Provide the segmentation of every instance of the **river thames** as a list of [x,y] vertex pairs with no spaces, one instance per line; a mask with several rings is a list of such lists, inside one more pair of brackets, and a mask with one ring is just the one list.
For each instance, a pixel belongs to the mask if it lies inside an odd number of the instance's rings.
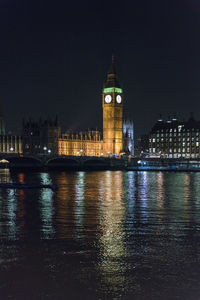
[[7,170],[0,170],[0,182],[13,182],[41,184],[56,184],[59,188],[55,192],[49,189],[14,190],[10,189],[0,189],[0,296],[0,300],[11,299],[19,300],[36,299],[109,299],[164,300],[162,299],[200,300],[200,173],[103,171],[99,172],[71,172],[11,173]]

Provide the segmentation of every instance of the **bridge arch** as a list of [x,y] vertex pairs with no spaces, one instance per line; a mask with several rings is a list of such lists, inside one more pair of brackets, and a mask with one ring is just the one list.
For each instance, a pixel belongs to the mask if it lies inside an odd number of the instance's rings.
[[0,157],[0,160],[4,160],[8,161],[9,166],[12,167],[33,167],[31,168],[38,167],[42,167],[43,164],[41,160],[37,158],[33,157],[29,157],[19,156],[13,156],[5,155]]
[[102,169],[102,170],[106,169],[110,167],[110,164],[108,159],[104,159],[96,157],[94,158],[90,158],[84,161],[82,166],[84,167],[82,168],[89,169]]
[[46,162],[46,166],[52,168],[59,168],[74,169],[78,168],[80,166],[80,162],[74,158],[72,157],[55,157],[50,159]]

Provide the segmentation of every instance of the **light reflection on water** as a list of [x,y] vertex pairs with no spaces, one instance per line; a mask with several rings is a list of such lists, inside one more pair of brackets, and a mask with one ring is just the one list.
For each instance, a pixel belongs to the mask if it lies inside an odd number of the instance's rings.
[[[19,190],[0,190],[0,238],[3,243],[0,252],[0,274],[4,274],[0,292],[3,298],[24,299],[66,299],[66,295],[72,299],[136,299],[200,299],[199,281],[200,277],[200,203],[199,193],[200,189],[200,173],[125,172],[120,171],[90,172],[83,172],[21,173],[11,173],[7,170],[0,170],[0,182],[9,182],[58,184],[58,191],[54,192],[49,189]],[[10,282],[17,277],[18,281],[10,287]]]
[[[122,202],[123,196],[123,177],[121,172],[115,172],[113,175],[111,171],[107,171],[104,180],[102,188],[103,192],[103,202],[100,207],[100,220],[101,236],[99,240],[99,265],[98,272],[102,275],[102,279],[101,283],[105,289],[109,289],[117,286],[123,290],[125,283],[125,279],[126,265],[124,264],[122,259],[126,256],[126,250],[124,241],[125,237],[124,225],[125,211],[125,205],[123,201]],[[110,188],[112,185],[112,189]]]

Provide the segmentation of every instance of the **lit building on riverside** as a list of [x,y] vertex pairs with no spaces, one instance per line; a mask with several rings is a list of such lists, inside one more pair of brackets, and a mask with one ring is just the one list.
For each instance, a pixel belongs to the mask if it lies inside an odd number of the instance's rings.
[[73,133],[69,132],[64,133],[58,141],[58,155],[72,155],[101,156],[119,155],[124,152],[133,153],[133,126],[132,122],[123,122],[123,91],[118,81],[115,68],[114,59],[112,59],[112,63],[107,75],[107,79],[104,85],[102,96],[103,120],[103,137],[98,130],[94,131],[90,130],[86,132]]
[[170,118],[166,121],[161,118],[157,120],[156,124],[153,127],[149,135],[149,154],[153,156],[158,155],[162,157],[171,158],[200,158],[200,146],[199,148],[200,140],[200,121],[196,121],[192,115],[187,121],[179,121],[176,117]]
[[80,156],[84,155],[89,156],[98,156],[103,155],[103,142],[102,137],[99,131],[88,130],[87,132],[82,132],[74,133],[69,131],[64,134],[63,133],[61,137],[59,140],[59,154],[71,155],[76,156]]
[[36,122],[31,120],[23,121],[22,135],[23,147],[23,153],[27,155],[58,155],[81,156],[105,156],[116,155],[118,156],[123,153],[128,153],[133,155],[134,151],[134,140],[133,123],[130,121],[124,121],[123,116],[123,91],[118,81],[114,61],[112,58],[112,63],[107,75],[107,79],[104,85],[102,93],[103,123],[103,135],[100,131],[91,129],[86,131],[75,132],[69,131],[62,133],[57,118],[54,120],[49,119]]

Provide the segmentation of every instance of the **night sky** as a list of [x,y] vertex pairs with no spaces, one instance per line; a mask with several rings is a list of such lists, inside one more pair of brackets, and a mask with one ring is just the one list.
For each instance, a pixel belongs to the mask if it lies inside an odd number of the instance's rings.
[[102,103],[101,94],[107,71],[111,62],[111,57],[114,52],[120,82],[124,91],[124,109],[134,122],[136,135],[148,132],[161,112],[165,117],[176,112],[180,119],[187,118],[193,110],[196,119],[200,119],[200,0],[175,1],[163,0],[155,1],[151,0],[135,1],[69,1],[59,0],[55,1],[29,0],[24,1],[0,0],[0,103],[5,117],[8,130],[19,133],[23,117],[36,119],[58,115],[63,131],[69,128],[74,130],[92,128],[102,128]]

